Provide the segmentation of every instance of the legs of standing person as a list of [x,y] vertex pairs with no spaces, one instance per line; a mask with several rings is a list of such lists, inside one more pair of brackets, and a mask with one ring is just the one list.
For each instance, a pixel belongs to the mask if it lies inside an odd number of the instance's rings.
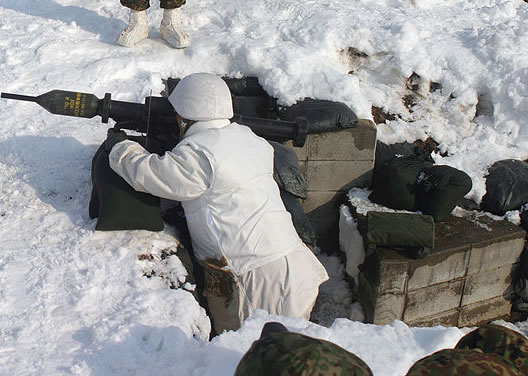
[[150,5],[149,0],[120,0],[121,5],[136,11],[144,11],[148,9]]
[[[189,35],[183,31],[179,8],[185,4],[186,0],[160,0],[160,7],[164,10],[163,17],[160,27],[160,31],[162,38],[174,48],[184,48],[190,46],[191,43]],[[150,5],[149,0],[120,0],[123,6],[130,8],[129,26],[121,33],[118,42],[121,45],[129,47],[138,43],[148,37],[148,27],[147,10]]]
[[130,47],[140,42],[148,37],[148,22],[146,9],[150,7],[149,0],[120,0],[122,5],[130,9],[129,24],[126,29],[122,31],[116,43],[126,47]]
[[160,32],[163,39],[174,48],[185,48],[191,45],[191,41],[189,35],[183,30],[180,12],[180,7],[186,3],[186,0],[160,0],[160,7],[164,9],[163,18],[160,27]]

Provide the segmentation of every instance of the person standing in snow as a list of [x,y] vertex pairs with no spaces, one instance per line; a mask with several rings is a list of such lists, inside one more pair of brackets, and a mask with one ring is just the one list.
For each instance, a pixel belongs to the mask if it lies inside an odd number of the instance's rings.
[[169,97],[169,101],[174,107],[182,138],[173,150],[160,157],[147,151],[137,143],[127,140],[124,132],[110,129],[106,144],[111,150],[109,158],[111,168],[137,190],[167,199],[182,202],[195,255],[205,270],[205,293],[216,332],[220,334],[225,330],[236,330],[255,309],[262,309],[276,315],[309,318],[319,291],[319,285],[329,278],[326,270],[299,237],[281,199],[278,186],[273,178],[273,147],[265,140],[253,133],[249,127],[229,122],[233,115],[233,107],[229,87],[220,77],[205,73],[195,73],[180,81]]
[[[191,41],[187,33],[183,30],[180,14],[180,7],[186,3],[186,0],[160,0],[160,6],[164,11],[160,29],[161,37],[174,48],[185,48],[191,45]],[[123,46],[129,47],[134,45],[148,37],[148,27],[147,10],[150,5],[149,0],[120,0],[121,4],[130,9],[129,25],[120,35],[117,42]]]

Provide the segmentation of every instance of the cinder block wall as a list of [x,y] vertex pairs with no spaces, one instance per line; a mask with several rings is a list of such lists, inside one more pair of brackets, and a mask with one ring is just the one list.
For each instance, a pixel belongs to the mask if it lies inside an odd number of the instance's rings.
[[439,325],[464,327],[477,325],[499,318],[507,317],[511,311],[512,280],[516,272],[525,241],[525,232],[519,227],[505,221],[495,221],[485,216],[477,219],[450,217],[447,221],[436,224],[435,247],[429,256],[421,260],[412,260],[394,250],[388,249],[378,249],[375,254],[368,257],[365,267],[360,274],[360,298],[368,322],[376,324],[390,324],[396,319],[401,320],[412,326],[430,326]]
[[369,187],[371,183],[372,173],[374,165],[376,141],[376,127],[374,123],[365,119],[361,119],[358,127],[319,134],[308,135],[305,145],[301,148],[292,147],[297,155],[301,170],[306,178],[308,186],[308,197],[303,202],[303,208],[310,218],[316,232],[319,246],[327,252],[334,252],[339,250],[339,234],[338,230],[339,212],[339,206],[346,201],[346,192],[352,187]]

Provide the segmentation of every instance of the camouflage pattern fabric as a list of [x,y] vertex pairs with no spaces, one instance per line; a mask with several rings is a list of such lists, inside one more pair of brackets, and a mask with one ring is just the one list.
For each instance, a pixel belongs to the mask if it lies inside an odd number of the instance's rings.
[[369,376],[373,375],[367,364],[355,355],[336,345],[326,341],[309,337],[301,334],[289,332],[276,332],[265,335],[253,343],[251,347],[241,360],[235,372],[235,376],[272,376],[340,376]]
[[406,376],[507,376],[520,376],[524,374],[518,368],[504,360],[501,356],[483,353],[474,350],[458,349],[447,349],[439,351],[420,360],[414,364],[408,372]]
[[511,329],[499,325],[489,324],[489,325],[481,327],[467,334],[460,340],[456,346],[459,349],[467,349],[479,351],[500,356],[521,370],[524,374],[528,375],[528,339],[521,334]]
[[[141,11],[148,9],[150,6],[149,0],[120,0],[121,4],[126,7],[134,10]],[[171,9],[178,8],[182,6],[186,3],[186,0],[160,0],[160,7],[164,9]]]

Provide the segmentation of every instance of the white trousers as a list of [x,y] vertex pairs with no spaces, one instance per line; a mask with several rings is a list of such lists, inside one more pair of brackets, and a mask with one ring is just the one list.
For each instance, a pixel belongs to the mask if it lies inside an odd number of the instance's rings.
[[203,263],[205,271],[205,291],[214,327],[218,334],[228,330],[237,330],[241,326],[245,319],[251,315],[255,309],[267,310],[270,314],[309,319],[318,294],[320,284],[328,279],[328,274],[315,255],[303,244],[285,256],[246,273],[240,276],[236,276],[215,264]]

